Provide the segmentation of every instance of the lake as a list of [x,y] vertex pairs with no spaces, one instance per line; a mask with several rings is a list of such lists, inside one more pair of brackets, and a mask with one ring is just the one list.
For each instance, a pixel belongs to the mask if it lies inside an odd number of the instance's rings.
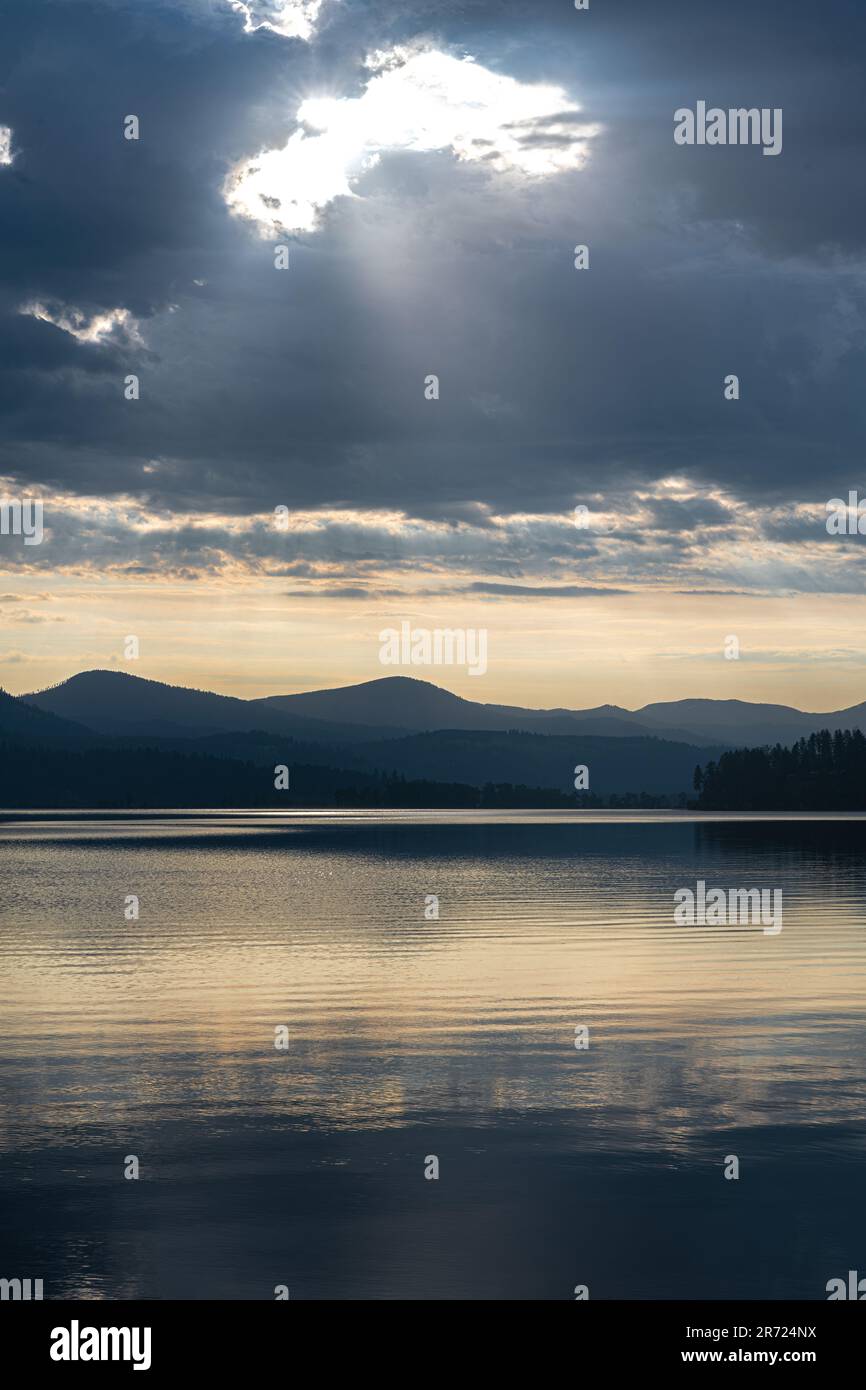
[[[0,1098],[3,1276],[43,1278],[46,1298],[273,1299],[279,1285],[294,1299],[571,1299],[585,1285],[591,1298],[824,1299],[828,1279],[866,1268],[866,821],[861,818],[700,817],[673,813],[8,813],[0,819]],[[783,930],[771,935],[755,923],[676,925],[674,893],[697,884],[782,892]]]

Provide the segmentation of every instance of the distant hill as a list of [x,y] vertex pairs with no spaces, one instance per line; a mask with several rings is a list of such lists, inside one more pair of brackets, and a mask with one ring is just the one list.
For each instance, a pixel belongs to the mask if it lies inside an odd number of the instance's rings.
[[261,700],[246,700],[196,689],[174,686],[119,671],[97,670],[80,673],[49,689],[20,697],[39,710],[78,722],[103,735],[203,736],[220,732],[260,730],[315,739],[362,734],[373,739],[396,731],[381,722],[375,727],[363,730],[334,726],[323,720],[306,718],[301,714],[285,714]]
[[[461,698],[429,682],[406,677],[389,677],[339,689],[246,700],[197,689],[174,686],[115,670],[95,670],[77,674],[54,687],[20,697],[33,706],[106,735],[151,735],[168,738],[261,730],[310,740],[369,741],[409,732],[417,733],[445,729],[520,731],[553,734],[585,733],[611,737],[654,736],[657,729],[610,705],[582,711],[524,709],[520,707],[479,703]],[[711,742],[696,732],[685,740],[699,747]],[[677,737],[676,728],[665,728],[664,737]]]
[[92,740],[92,734],[87,728],[42,710],[0,689],[0,738],[7,737],[44,744],[78,744]]
[[[729,782],[741,763],[726,757],[731,749],[794,744],[824,727],[831,738],[839,727],[866,733],[866,705],[828,715],[738,701],[687,700],[647,705],[634,715],[613,705],[584,710],[533,710],[467,701],[426,681],[394,676],[339,689],[249,700],[165,684],[117,671],[82,672],[50,690],[19,698],[0,691],[0,805],[217,805],[422,805],[520,805],[561,805],[618,804],[676,804],[692,797],[696,765],[723,767]],[[290,767],[297,798],[283,798],[273,791],[273,768],[280,762]],[[741,793],[722,786],[717,772],[704,796],[728,797],[733,809]],[[574,795],[574,767],[582,763],[589,768],[589,793]]]
[[624,738],[652,734],[698,747],[709,745],[741,746],[790,741],[823,728],[866,730],[866,703],[829,713],[804,712],[788,706],[732,700],[692,699],[652,703],[633,711],[611,704],[588,708],[535,710],[466,700],[431,683],[407,677],[387,677],[347,687],[268,698],[257,703],[334,722],[374,724],[378,722],[418,733],[440,729],[509,730],[543,734],[582,734]]
[[866,703],[830,713],[806,713],[792,707],[735,700],[690,699],[652,703],[633,711],[609,704],[590,708],[533,710],[515,706],[476,703],[457,696],[429,682],[406,677],[387,677],[347,687],[269,698],[259,703],[336,722],[372,724],[379,721],[417,733],[440,729],[509,730],[543,734],[584,734],[623,738],[654,735],[697,746],[713,745],[740,746],[790,741],[822,728],[861,728],[866,732]]
[[688,699],[644,706],[636,715],[645,726],[662,731],[676,730],[676,737],[690,738],[694,733],[731,746],[757,746],[767,743],[790,742],[822,728],[838,729],[866,726],[866,704],[829,714],[810,714],[782,705],[758,704],[737,700]]
[[[99,733],[10,695],[0,701],[0,737],[16,743],[99,748],[101,756],[80,765],[89,778],[97,777],[106,798],[114,794],[111,762],[141,769],[147,766],[127,754],[145,748],[162,758],[196,759],[196,778],[207,775],[215,797],[223,784],[210,763],[219,759],[255,768],[254,780],[228,769],[222,774],[241,796],[258,787],[256,804],[263,804],[264,770],[279,763],[323,771],[322,795],[332,794],[332,775],[357,789],[358,805],[377,779],[396,777],[419,783],[452,784],[481,790],[486,784],[522,786],[533,794],[544,791],[551,797],[573,797],[575,764],[589,766],[591,795],[690,793],[695,765],[702,756],[719,756],[723,747],[699,749],[654,735],[613,737],[581,733],[576,720],[570,734],[483,730],[442,730],[382,739],[374,727],[303,718],[298,714],[262,713],[259,701],[245,701],[159,684],[112,671],[85,674],[46,694],[46,701],[86,717]],[[59,763],[54,778],[34,793],[42,805],[62,796],[65,804],[84,804],[97,788],[61,791]],[[133,805],[152,783],[149,775],[121,793]],[[445,711],[454,713],[453,698],[443,691]],[[349,737],[310,737],[335,730]],[[334,701],[324,711],[338,717],[340,709]],[[203,733],[224,719],[228,728]],[[107,694],[115,697],[110,710],[103,707]],[[586,721],[593,727],[606,725],[601,721]],[[235,728],[236,724],[272,727]]]
[[[658,737],[611,738],[594,735],[544,735],[510,732],[443,730],[400,738],[360,743],[310,743],[263,733],[209,735],[202,739],[157,739],[153,744],[163,751],[241,758],[266,767],[281,762],[343,769],[348,773],[399,775],[412,780],[461,783],[480,788],[488,783],[514,782],[530,788],[546,788],[570,795],[574,788],[574,767],[581,763],[589,768],[589,790],[600,795],[647,792],[655,795],[692,794],[695,767],[705,759],[720,757],[723,746],[699,748]],[[139,745],[140,739],[123,739],[124,744]]]
[[657,737],[609,737],[580,733],[546,735],[513,731],[508,733],[456,731],[427,733],[363,746],[358,755],[384,770],[395,770],[410,778],[458,780],[480,786],[488,782],[510,781],[536,787],[548,787],[570,793],[574,786],[574,767],[581,763],[589,768],[589,790],[602,795],[640,791],[661,794],[692,792],[695,765],[707,758],[719,758],[725,746],[696,749],[691,745]]
[[578,731],[616,737],[655,733],[624,709],[608,705],[592,709],[573,711],[562,709],[534,710],[513,706],[474,702],[458,696],[430,682],[408,677],[393,676],[335,689],[264,698],[256,703],[287,714],[296,714],[344,725],[385,723],[395,729],[414,732],[427,732],[444,729],[484,730],[491,731],[516,729],[527,733],[566,734]]
[[466,700],[431,682],[404,676],[391,676],[340,688],[246,700],[206,691],[172,686],[121,671],[81,672],[51,689],[21,697],[39,709],[109,735],[199,736],[260,730],[311,741],[367,743],[398,735],[460,730],[617,738],[658,737],[697,748],[751,746],[778,742],[789,743],[820,729],[859,729],[866,732],[866,703],[831,713],[807,713],[787,706],[731,700],[689,699],[649,704],[633,712],[611,704],[588,708],[535,710]]

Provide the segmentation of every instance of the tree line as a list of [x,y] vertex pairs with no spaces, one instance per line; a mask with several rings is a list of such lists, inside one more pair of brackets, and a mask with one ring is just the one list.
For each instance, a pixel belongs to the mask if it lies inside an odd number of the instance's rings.
[[858,730],[832,731],[825,729],[802,738],[789,747],[780,745],[733,750],[722,754],[718,760],[695,768],[694,787],[698,797],[693,808],[703,810],[765,811],[843,811],[866,810],[866,737]]

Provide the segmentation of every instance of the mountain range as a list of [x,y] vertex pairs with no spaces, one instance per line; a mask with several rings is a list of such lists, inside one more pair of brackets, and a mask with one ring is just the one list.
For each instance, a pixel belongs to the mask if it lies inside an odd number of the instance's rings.
[[[652,704],[632,712],[611,704],[587,709],[538,710],[469,701],[429,682],[405,677],[389,677],[336,689],[246,700],[201,690],[173,686],[118,671],[83,671],[51,689],[17,697],[0,692],[0,805],[200,805],[591,804],[617,804],[615,798],[651,798],[650,805],[682,805],[693,794],[695,767],[717,762],[728,749],[779,743],[787,745],[821,728],[859,729],[866,725],[866,706],[829,714],[811,714],[788,707],[732,701],[688,700]],[[292,768],[293,798],[274,797],[274,769],[280,763]],[[589,788],[575,797],[574,773],[579,764],[589,768]]]
[[106,735],[204,736],[224,732],[262,731],[306,739],[358,743],[441,730],[522,732],[549,735],[592,735],[608,738],[660,737],[700,748],[719,745],[739,747],[792,742],[822,728],[866,730],[866,703],[827,713],[804,712],[789,706],[731,700],[687,699],[649,704],[633,712],[613,704],[589,708],[540,710],[466,700],[428,681],[396,675],[340,688],[244,700],[201,690],[178,687],[116,671],[96,670],[78,674],[49,689],[18,697],[31,707]]

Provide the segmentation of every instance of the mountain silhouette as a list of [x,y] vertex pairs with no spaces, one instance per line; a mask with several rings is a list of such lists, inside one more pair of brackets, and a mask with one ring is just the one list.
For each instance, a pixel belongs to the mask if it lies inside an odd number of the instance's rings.
[[41,743],[62,744],[82,743],[92,739],[92,734],[88,728],[34,706],[0,689],[0,737]]
[[[767,744],[793,745],[822,731],[818,750],[860,736],[866,708],[860,705],[836,714],[812,714],[784,706],[698,699],[656,703],[634,712],[610,705],[583,710],[537,710],[469,701],[429,682],[406,677],[389,677],[337,689],[247,700],[137,677],[126,672],[97,670],[78,674],[48,690],[21,698],[0,692],[0,737],[3,773],[0,804],[10,806],[298,805],[353,806],[685,805],[696,789],[720,802],[763,795],[764,763],[751,757]],[[849,805],[858,795],[840,782],[838,769],[804,763],[795,776],[823,777],[821,797]],[[273,772],[278,763],[292,768],[292,797],[275,795]],[[589,767],[589,786],[575,794],[574,773],[578,764]],[[792,779],[785,758],[775,752],[767,767]],[[773,794],[783,806],[795,791],[774,785]]]
[[115,670],[93,670],[78,674],[49,689],[19,697],[35,709],[77,722],[102,735],[150,735],[164,737],[259,730],[314,739],[363,735],[372,738],[387,736],[398,731],[382,724],[364,731],[306,717],[301,712],[284,714],[264,700],[246,700],[198,689],[175,686]]
[[738,747],[791,742],[821,729],[866,729],[866,703],[830,713],[806,713],[789,706],[733,700],[693,699],[651,703],[633,712],[612,704],[586,708],[541,710],[467,700],[431,682],[404,676],[391,676],[338,688],[246,700],[203,690],[180,687],[118,671],[96,670],[77,674],[50,689],[20,697],[30,705],[103,734],[198,735],[259,730],[319,741],[365,742],[404,734],[451,730],[504,731],[609,737],[658,737],[699,747]]

